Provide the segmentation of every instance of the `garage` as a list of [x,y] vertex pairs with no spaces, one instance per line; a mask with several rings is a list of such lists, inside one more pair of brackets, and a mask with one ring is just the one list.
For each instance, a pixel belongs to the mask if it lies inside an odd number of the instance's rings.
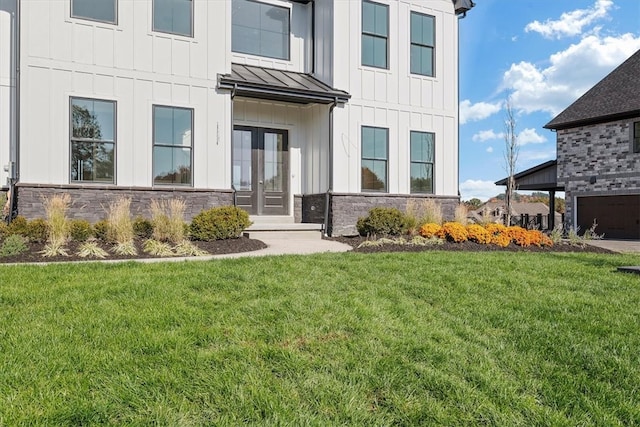
[[640,239],[640,195],[627,195],[623,196],[599,196],[577,197],[577,223],[581,234],[590,228],[596,219],[598,225],[595,231],[598,235],[604,234],[604,238],[617,239]]

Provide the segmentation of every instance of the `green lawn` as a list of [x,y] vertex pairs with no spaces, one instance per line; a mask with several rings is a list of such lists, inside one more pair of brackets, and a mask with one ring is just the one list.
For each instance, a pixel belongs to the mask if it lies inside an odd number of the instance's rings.
[[640,276],[614,272],[618,265],[640,264],[640,257],[627,255],[429,252],[418,254],[326,254],[304,257],[247,258],[204,262],[148,264],[101,264],[0,267],[0,425],[82,425],[105,424],[138,425],[441,425],[640,425]]

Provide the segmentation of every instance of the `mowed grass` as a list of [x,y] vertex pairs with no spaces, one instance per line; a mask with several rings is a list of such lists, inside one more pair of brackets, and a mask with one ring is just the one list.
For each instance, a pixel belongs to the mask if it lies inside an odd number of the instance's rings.
[[617,265],[638,264],[640,258],[628,255],[427,252],[412,254],[333,254],[154,264],[100,264],[2,267],[0,290],[0,425],[149,425],[497,425],[640,425],[640,276],[614,272]]

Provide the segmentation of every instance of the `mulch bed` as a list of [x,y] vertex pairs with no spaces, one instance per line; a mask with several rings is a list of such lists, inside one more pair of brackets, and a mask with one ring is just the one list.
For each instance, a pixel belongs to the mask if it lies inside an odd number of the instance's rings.
[[458,243],[450,242],[446,241],[441,244],[425,246],[411,245],[385,244],[378,246],[369,246],[357,247],[363,242],[367,240],[372,240],[361,236],[353,237],[333,237],[329,239],[347,244],[353,247],[353,252],[362,253],[405,252],[442,251],[462,251],[485,252],[537,252],[541,253],[562,252],[576,252],[610,254],[615,253],[609,250],[585,244],[572,244],[568,242],[563,242],[550,247],[539,247],[535,246],[525,247],[521,247],[512,243],[508,246],[503,248],[496,245],[487,245],[479,244],[469,241]]
[[[28,252],[13,256],[0,257],[0,263],[23,263],[52,262],[86,261],[107,260],[118,260],[137,259],[158,258],[143,251],[143,240],[136,240],[135,242],[138,253],[136,256],[129,256],[117,255],[109,250],[110,246],[106,245],[101,245],[110,255],[106,258],[102,259],[90,258],[83,258],[76,255],[78,247],[81,245],[76,242],[70,242],[66,247],[69,256],[44,257],[41,253],[45,245],[42,243],[28,243]],[[206,251],[212,255],[247,252],[262,249],[268,247],[261,241],[244,237],[240,238],[214,241],[210,242],[192,242],[201,249]]]

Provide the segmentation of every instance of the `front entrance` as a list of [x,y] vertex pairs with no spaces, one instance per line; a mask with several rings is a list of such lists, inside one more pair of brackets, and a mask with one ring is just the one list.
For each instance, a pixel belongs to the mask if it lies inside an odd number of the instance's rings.
[[236,205],[252,215],[289,215],[289,207],[288,134],[286,130],[280,130],[239,126],[235,126],[233,134],[232,169],[232,180],[236,193]]

